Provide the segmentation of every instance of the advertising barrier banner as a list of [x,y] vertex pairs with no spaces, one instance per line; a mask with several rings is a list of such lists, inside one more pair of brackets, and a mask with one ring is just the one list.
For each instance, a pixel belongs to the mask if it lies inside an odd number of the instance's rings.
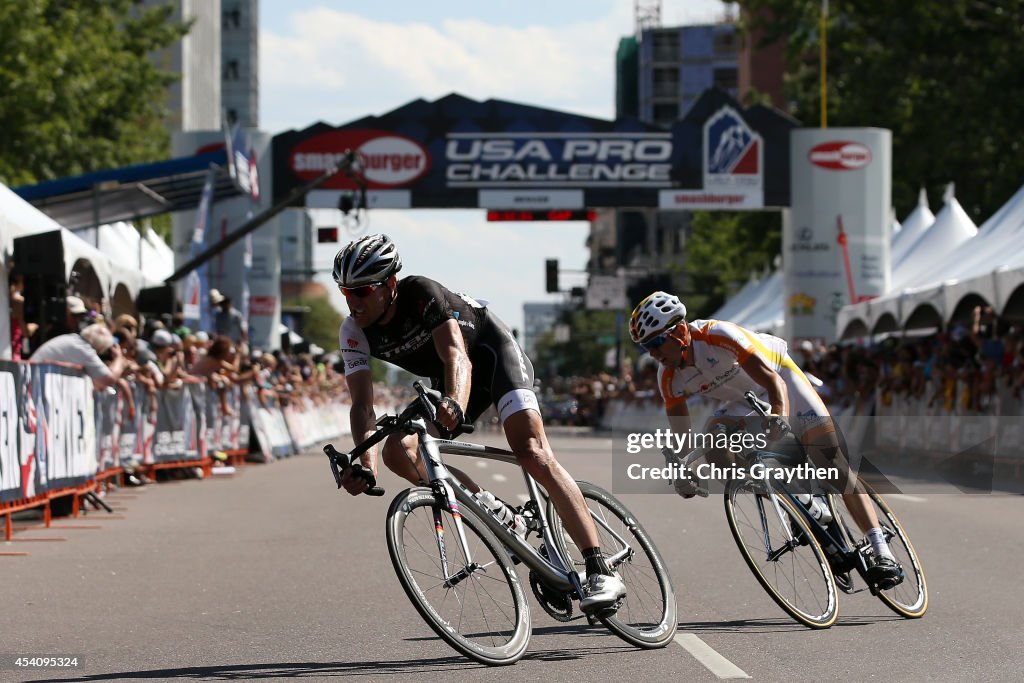
[[22,406],[21,379],[20,364],[8,361],[0,361],[0,503],[23,498],[21,450],[22,429],[21,424]]
[[36,428],[37,488],[41,490],[72,486],[84,483],[96,475],[98,467],[98,458],[95,411],[92,382],[77,369],[53,364],[31,364],[31,394],[37,420]]
[[179,389],[165,390],[158,393],[157,400],[157,417],[153,453],[154,462],[169,462],[204,458],[206,454],[206,426],[206,386],[193,384],[184,386]]

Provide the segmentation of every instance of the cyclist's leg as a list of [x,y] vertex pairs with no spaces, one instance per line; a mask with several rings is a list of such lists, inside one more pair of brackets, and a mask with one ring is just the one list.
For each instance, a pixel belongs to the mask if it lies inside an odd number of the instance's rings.
[[545,433],[540,415],[536,410],[524,408],[504,418],[503,427],[507,439],[520,465],[546,489],[570,537],[581,548],[590,548],[598,546],[598,537],[592,519],[586,511],[586,504],[576,482],[555,458]]
[[869,569],[869,580],[892,586],[902,581],[902,570],[892,554],[884,537],[872,500],[860,484],[856,473],[852,472],[833,421],[824,404],[807,378],[788,356],[784,359],[781,375],[786,382],[788,390],[792,425],[812,462],[819,467],[836,467],[840,474],[837,486],[842,495],[844,503],[860,530],[867,535],[876,556],[876,561]]
[[[382,452],[382,459],[384,463],[391,471],[415,485],[419,485],[427,480],[427,472],[416,451],[418,439],[416,435],[403,435],[393,434],[385,440]],[[466,474],[457,468],[446,465],[447,469],[467,487],[473,494],[482,489]],[[433,429],[428,427],[432,433]]]
[[598,533],[577,483],[555,458],[545,432],[536,395],[533,390],[534,374],[532,363],[522,351],[509,329],[497,319],[491,319],[478,339],[478,351],[472,359],[474,368],[472,381],[474,385],[487,383],[490,395],[494,400],[507,440],[521,467],[545,488],[560,517],[569,536],[583,552],[588,576],[586,590],[580,605],[585,611],[608,609],[626,594],[624,585],[608,568],[600,549]]

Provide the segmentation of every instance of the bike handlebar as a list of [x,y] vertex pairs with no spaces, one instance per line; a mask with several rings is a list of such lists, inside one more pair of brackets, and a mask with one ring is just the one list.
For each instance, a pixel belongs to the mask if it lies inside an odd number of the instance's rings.
[[[339,489],[342,488],[342,473],[347,469],[352,469],[355,474],[367,481],[369,487],[365,493],[372,496],[382,496],[386,493],[382,487],[378,487],[374,476],[371,471],[354,460],[358,457],[354,450],[351,455],[339,452],[332,444],[326,444],[323,449],[329,459],[334,477]],[[383,432],[383,429],[359,446],[365,446],[361,452],[363,452],[373,445],[372,441],[376,435]]]
[[[377,422],[377,430],[348,453],[339,452],[332,444],[325,445],[323,450],[328,457],[338,489],[342,488],[341,478],[344,471],[351,468],[354,473],[367,481],[370,486],[365,493],[372,496],[382,496],[385,492],[383,488],[376,486],[376,480],[372,473],[356,461],[361,455],[396,431],[407,429],[409,421],[421,416],[436,425],[440,430],[448,431],[436,421],[436,406],[445,398],[439,391],[423,386],[419,380],[412,384],[418,395],[398,416],[386,415]],[[472,424],[464,423],[448,438],[453,438],[459,433],[471,433],[475,430]]]

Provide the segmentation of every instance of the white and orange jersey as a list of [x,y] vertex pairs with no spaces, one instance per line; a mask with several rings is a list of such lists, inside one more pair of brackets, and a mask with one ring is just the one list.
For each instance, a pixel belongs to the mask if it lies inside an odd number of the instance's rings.
[[683,402],[690,396],[699,395],[728,403],[743,401],[745,392],[751,391],[764,400],[767,392],[741,368],[742,363],[755,354],[759,355],[769,367],[778,372],[794,363],[787,354],[788,345],[784,340],[771,335],[755,333],[729,322],[712,320],[695,320],[688,323],[694,364],[679,368],[659,367],[659,387],[666,406],[670,408]]

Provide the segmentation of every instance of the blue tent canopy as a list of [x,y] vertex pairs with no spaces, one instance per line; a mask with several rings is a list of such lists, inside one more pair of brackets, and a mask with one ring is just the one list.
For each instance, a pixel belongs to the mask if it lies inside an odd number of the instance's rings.
[[214,200],[240,194],[228,173],[225,148],[221,148],[192,156],[172,159],[160,162],[134,165],[12,188],[14,192],[68,229],[74,229],[151,216],[169,212],[190,210],[198,206],[207,172],[211,165],[219,167],[215,188]]

